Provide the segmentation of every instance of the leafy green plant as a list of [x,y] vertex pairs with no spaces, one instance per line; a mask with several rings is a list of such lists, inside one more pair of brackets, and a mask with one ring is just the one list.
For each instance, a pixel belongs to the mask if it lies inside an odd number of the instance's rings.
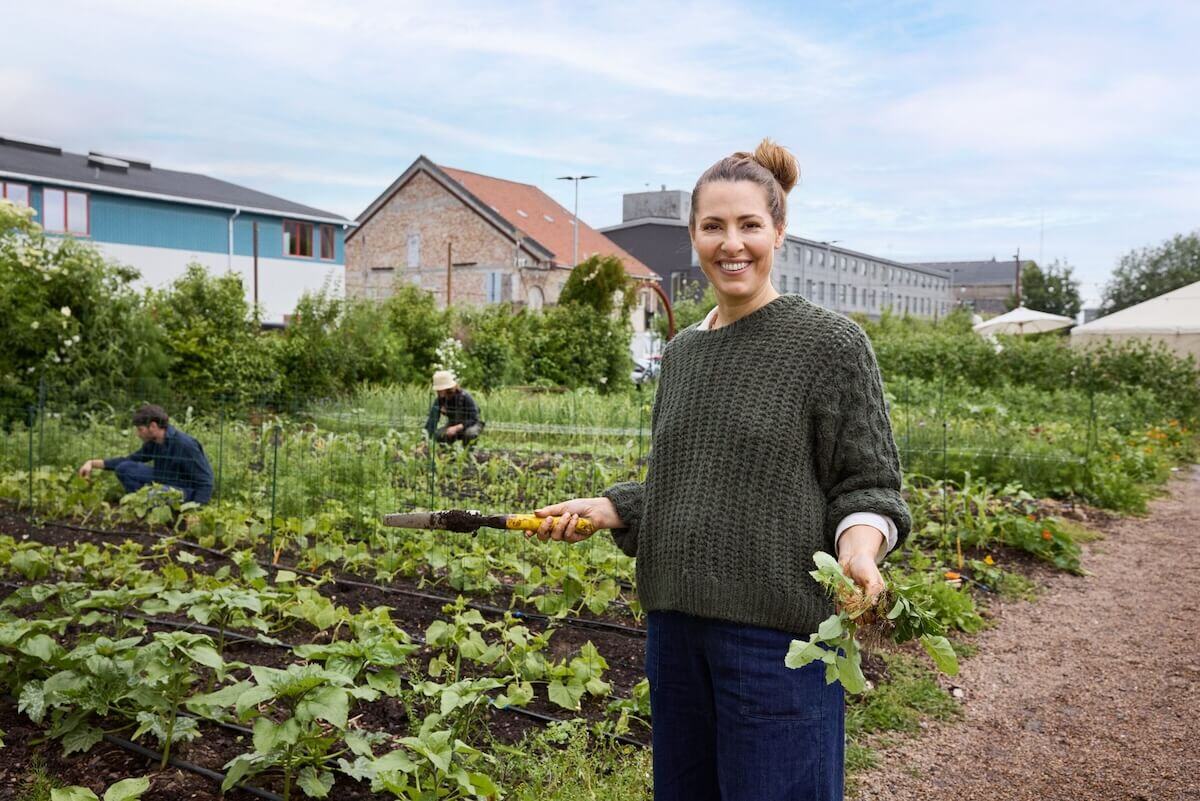
[[149,790],[150,782],[149,777],[128,778],[117,782],[107,788],[102,798],[98,796],[88,788],[78,786],[50,789],[50,801],[137,801]]
[[823,622],[807,641],[793,640],[784,663],[795,670],[817,661],[824,663],[826,683],[840,681],[847,692],[857,694],[866,690],[866,680],[861,667],[862,647],[857,637],[861,626],[876,624],[896,643],[917,639],[940,670],[948,675],[956,675],[958,668],[956,656],[935,613],[920,604],[911,591],[911,585],[891,586],[892,603],[886,597],[867,599],[853,581],[843,573],[836,559],[819,551],[813,558],[818,568],[809,574],[833,595],[842,608]]

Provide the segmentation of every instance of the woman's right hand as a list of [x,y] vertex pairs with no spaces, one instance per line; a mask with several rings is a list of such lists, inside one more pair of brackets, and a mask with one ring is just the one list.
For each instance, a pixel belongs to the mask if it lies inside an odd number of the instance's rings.
[[541,540],[560,540],[570,542],[578,542],[587,538],[590,534],[577,533],[574,526],[580,517],[588,518],[596,530],[625,527],[611,500],[603,497],[574,499],[536,509],[534,514],[545,519],[537,532],[528,532],[527,536],[535,535]]

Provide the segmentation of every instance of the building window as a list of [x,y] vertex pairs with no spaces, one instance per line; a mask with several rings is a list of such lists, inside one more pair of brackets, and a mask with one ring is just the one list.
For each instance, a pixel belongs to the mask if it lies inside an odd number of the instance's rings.
[[857,305],[858,301],[858,291],[856,286],[851,288],[851,294],[850,303],[852,306]]
[[287,256],[310,258],[313,256],[313,224],[287,220],[283,220],[283,253]]
[[509,290],[511,286],[511,282],[507,280],[505,272],[495,271],[486,273],[486,294],[488,303],[499,303],[510,299]]
[[840,288],[840,302],[842,305],[846,305],[847,295],[847,284],[842,284]]
[[420,233],[410,233],[407,238],[407,266],[410,268],[416,268],[420,266],[420,253],[421,237]]
[[333,225],[320,225],[320,258],[326,260],[331,260],[335,259],[336,249],[336,243],[334,229]]
[[46,231],[79,235],[89,235],[89,197],[86,193],[47,188],[43,193],[43,216],[42,225]]
[[824,303],[825,299],[825,282],[823,281],[818,282],[817,299],[818,303]]
[[812,279],[807,279],[806,286],[805,297],[811,299],[813,298],[814,283]]
[[677,302],[681,299],[688,273],[684,271],[673,271],[670,275],[670,297],[673,303]]
[[18,206],[22,206],[26,207],[30,206],[30,187],[24,184],[14,183],[0,182],[0,198],[4,198]]

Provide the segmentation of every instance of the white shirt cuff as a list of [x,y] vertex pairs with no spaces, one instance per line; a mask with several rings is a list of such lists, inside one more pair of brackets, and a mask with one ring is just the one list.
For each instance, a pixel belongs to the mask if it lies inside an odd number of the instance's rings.
[[884,558],[896,545],[898,537],[898,530],[893,520],[889,517],[874,513],[861,512],[849,514],[841,520],[835,530],[835,558],[840,545],[840,537],[845,530],[856,525],[867,525],[877,529],[884,536],[876,557],[877,564],[882,563]]

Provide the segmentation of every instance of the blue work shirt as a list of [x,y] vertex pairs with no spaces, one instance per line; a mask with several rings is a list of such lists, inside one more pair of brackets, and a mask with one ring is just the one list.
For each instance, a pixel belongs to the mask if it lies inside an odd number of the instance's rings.
[[153,440],[146,441],[139,450],[127,456],[104,459],[105,469],[114,470],[120,464],[127,461],[142,462],[152,462],[153,482],[193,491],[192,500],[201,504],[208,503],[212,495],[214,483],[213,471],[200,443],[194,438],[168,424],[164,440],[161,445]]

